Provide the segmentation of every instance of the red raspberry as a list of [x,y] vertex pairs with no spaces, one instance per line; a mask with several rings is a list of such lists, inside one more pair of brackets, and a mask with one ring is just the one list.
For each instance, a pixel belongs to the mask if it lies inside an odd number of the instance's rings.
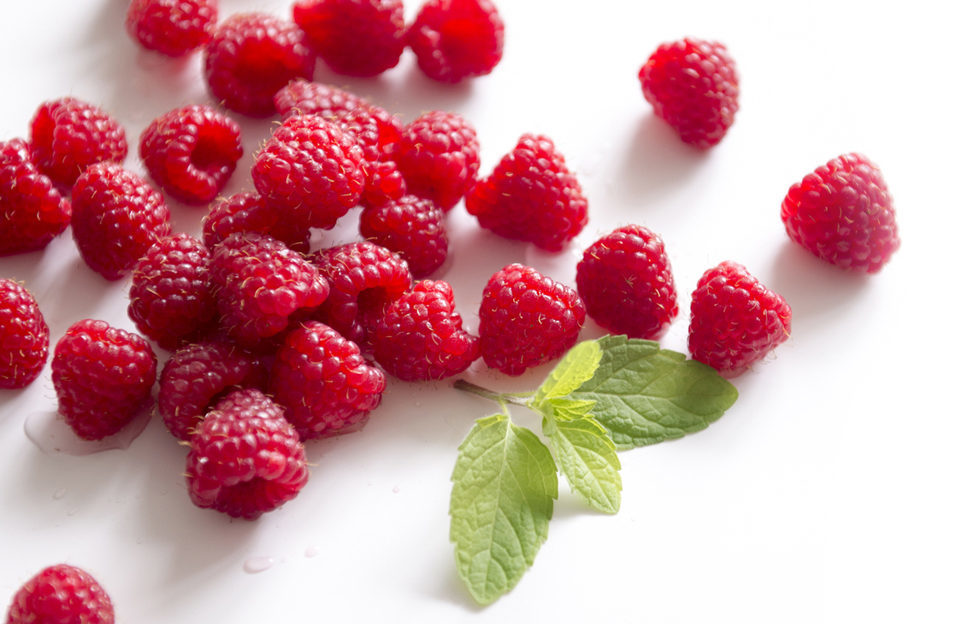
[[457,114],[439,111],[431,111],[420,116],[405,127],[402,136],[396,146],[393,158],[404,176],[410,193],[431,199],[445,211],[450,210],[464,195],[474,182],[480,165],[479,144],[476,131],[467,120]]
[[115,620],[113,606],[109,596],[97,581],[85,570],[66,564],[58,564],[45,568],[25,583],[14,596],[7,614],[6,624],[113,624]]
[[331,327],[317,321],[308,321],[289,331],[276,355],[270,374],[270,392],[285,407],[288,420],[292,423],[303,440],[357,431],[367,422],[370,411],[379,406],[386,382],[382,371],[366,364],[356,343],[346,339]]
[[218,245],[212,255],[211,282],[215,293],[221,324],[232,337],[247,345],[255,345],[263,339],[280,333],[287,328],[291,316],[300,310],[313,309],[320,305],[329,293],[329,286],[314,265],[279,241],[268,236],[249,234],[234,234]]
[[486,365],[510,375],[520,375],[527,369],[559,358],[576,342],[586,315],[585,307],[577,292],[567,286],[541,274],[534,268],[515,263],[507,266],[492,275],[485,287],[479,312],[481,351]]
[[30,142],[33,158],[39,169],[57,183],[69,188],[89,165],[101,162],[122,162],[126,157],[128,148],[124,130],[118,121],[96,106],[72,97],[65,97],[43,103],[35,113],[30,126]]
[[396,163],[390,159],[373,164],[369,164],[369,169],[364,189],[360,201],[364,207],[378,207],[390,202],[401,200],[407,193],[406,183]]
[[670,125],[678,134],[682,141],[700,148],[709,148],[720,142],[733,122],[738,108],[738,78],[735,63],[722,43],[686,38],[681,40],[660,45],[641,68],[638,75],[645,98],[653,107],[657,116]]
[[445,262],[448,251],[448,241],[444,223],[445,213],[430,200],[408,195],[400,199],[372,208],[365,208],[360,214],[360,233],[366,239],[399,254],[406,262],[414,278],[422,278],[432,273]]
[[336,87],[302,79],[295,79],[289,83],[275,94],[273,99],[276,112],[284,119],[297,115],[320,115],[327,118],[342,116],[346,112],[360,108],[367,108],[371,106],[366,100],[354,94]]
[[190,451],[186,461],[186,476],[190,498],[197,507],[214,509],[232,516],[253,520],[293,499],[307,482],[309,473],[304,449],[293,427],[285,419],[282,408],[257,389],[237,390],[224,398],[206,415],[189,441]]
[[311,79],[316,60],[306,43],[305,35],[296,25],[262,12],[234,13],[217,26],[211,38],[204,49],[204,73],[209,89],[214,97],[228,108],[249,116],[268,116],[274,112],[273,96],[294,78]]
[[60,413],[79,437],[88,440],[97,440],[118,432],[135,416],[149,398],[156,376],[157,360],[148,343],[138,335],[112,327],[104,321],[86,319],[73,324],[56,344],[52,360],[52,376]]
[[280,217],[279,213],[267,208],[261,196],[253,192],[241,192],[227,198],[219,197],[211,205],[209,211],[203,219],[203,239],[207,248],[212,249],[220,242],[232,234],[242,232],[249,232],[268,235],[279,240],[295,251],[306,253],[310,248],[310,231],[308,227],[297,226]]
[[65,230],[70,221],[71,208],[69,200],[61,196],[48,177],[40,172],[32,161],[29,146],[21,138],[0,142],[0,256],[15,254],[42,249],[56,236]]
[[792,186],[782,204],[781,217],[790,238],[820,258],[838,267],[876,273],[900,246],[893,202],[879,168],[862,155],[851,153],[834,158]]
[[628,225],[617,229],[597,241],[585,250],[582,260],[577,265],[577,289],[587,308],[588,315],[611,333],[627,335],[632,338],[657,339],[664,333],[678,312],[676,293],[669,261],[661,238],[647,228],[637,225]]
[[182,56],[202,46],[210,39],[218,18],[218,9],[216,0],[132,0],[126,15],[126,28],[131,37],[146,48],[173,57]]
[[407,34],[407,42],[416,55],[418,66],[429,77],[440,82],[455,83],[467,78],[485,75],[491,72],[502,58],[504,39],[504,23],[495,6],[488,0],[429,0],[421,8]]
[[49,344],[49,328],[33,295],[21,285],[9,279],[0,279],[0,389],[17,389],[26,387],[39,375],[47,359]]
[[402,0],[297,0],[293,6],[293,20],[307,35],[310,44],[334,72],[345,75],[366,77],[375,76],[397,65],[404,48],[406,30]]
[[790,331],[791,309],[782,296],[768,289],[749,273],[745,267],[733,262],[726,261],[705,272],[692,295],[688,345],[693,358],[714,368],[728,378],[743,372],[788,338]]
[[156,241],[170,234],[170,213],[162,195],[139,176],[113,163],[100,163],[90,167],[77,179],[72,192],[72,234],[82,257],[89,267],[109,280],[117,280],[132,270],[137,262]]
[[390,304],[375,328],[373,338],[375,360],[390,374],[407,381],[438,380],[455,375],[463,371],[480,356],[480,340],[463,329],[461,315],[456,312],[451,285],[443,281],[422,281],[415,284],[412,289]]
[[579,234],[588,221],[588,204],[576,176],[568,169],[563,155],[558,152],[550,139],[541,135],[525,134],[519,140],[513,151],[505,155],[490,176],[477,182],[466,196],[465,203],[468,212],[477,218],[481,226],[509,239],[528,241],[547,251],[560,251],[566,243]]
[[346,112],[335,118],[338,124],[345,133],[360,145],[369,169],[379,163],[390,158],[394,151],[396,144],[401,138],[403,127],[399,119],[379,107],[372,106],[365,108],[361,108]]
[[135,265],[129,296],[128,314],[140,331],[166,349],[173,349],[184,342],[194,340],[209,330],[215,319],[216,310],[214,298],[210,291],[210,255],[208,249],[198,240],[185,233],[159,239]]
[[364,186],[363,152],[360,147],[333,122],[314,115],[290,117],[278,128],[257,155],[251,172],[256,189],[264,198],[268,207],[283,214],[284,219],[301,226],[332,229],[339,218],[358,203]]
[[152,121],[141,135],[139,153],[151,178],[173,197],[188,204],[205,204],[212,200],[226,184],[243,153],[238,124],[229,117],[207,106],[192,105],[170,111]]

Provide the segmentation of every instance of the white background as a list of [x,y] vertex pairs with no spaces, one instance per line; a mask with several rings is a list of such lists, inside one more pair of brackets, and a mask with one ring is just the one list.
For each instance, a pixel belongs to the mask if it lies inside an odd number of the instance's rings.
[[[793,306],[793,336],[766,361],[736,380],[740,399],[718,423],[691,438],[622,453],[624,488],[622,511],[609,517],[584,509],[563,482],[547,542],[517,589],[488,608],[476,607],[457,578],[448,533],[449,478],[458,445],[476,418],[495,411],[486,401],[451,390],[449,384],[391,384],[363,432],[309,444],[313,475],[299,498],[256,522],[236,521],[190,504],[181,478],[185,453],[155,418],[129,448],[81,456],[43,452],[25,436],[25,421],[53,409],[49,367],[25,392],[0,391],[0,603],[43,566],[64,561],[89,569],[112,594],[120,623],[335,621],[509,622],[544,616],[550,620],[684,623],[965,622],[968,614],[962,594],[968,580],[964,335],[965,129],[964,51],[949,3],[770,3],[507,0],[499,4],[507,24],[506,56],[492,75],[457,88],[433,84],[416,71],[411,54],[378,80],[346,80],[318,67],[316,79],[346,86],[409,120],[425,109],[462,112],[479,130],[485,174],[525,131],[547,133],[576,170],[590,200],[591,224],[562,254],[549,254],[484,233],[459,205],[449,216],[453,261],[436,276],[451,281],[468,327],[475,330],[480,292],[490,273],[519,260],[571,285],[581,249],[617,226],[636,221],[663,235],[671,258],[682,310],[662,346],[685,350],[690,292],[702,272],[725,258],[741,262]],[[122,29],[125,0],[3,2],[0,11],[0,138],[23,137],[40,102],[69,94],[96,103],[122,120],[135,155],[137,136],[152,118],[176,106],[208,101],[197,56],[174,62],[137,49]],[[787,240],[778,211],[788,186],[828,159],[847,151],[861,151],[881,166],[896,202],[902,247],[877,276],[849,274],[825,265]],[[741,112],[723,143],[705,154],[684,145],[654,116],[640,94],[636,70],[659,43],[687,35],[722,40],[735,56],[741,77]],[[133,330],[125,312],[127,282],[107,283],[81,263],[68,231],[42,252],[0,259],[0,275],[21,280],[38,296],[55,341],[72,322],[93,316]],[[247,153],[225,193],[252,187],[246,169],[273,120],[242,120]],[[533,389],[550,367],[512,380],[476,364],[465,377],[502,391]],[[288,17],[289,2],[221,0],[222,15],[258,7]],[[175,230],[197,233],[203,210],[172,204]],[[355,236],[355,211],[321,240],[340,243]],[[242,569],[266,557],[273,565],[256,575]],[[534,427],[537,420],[515,411],[516,422]],[[590,322],[583,337],[602,333]],[[127,166],[144,172],[134,154]]]

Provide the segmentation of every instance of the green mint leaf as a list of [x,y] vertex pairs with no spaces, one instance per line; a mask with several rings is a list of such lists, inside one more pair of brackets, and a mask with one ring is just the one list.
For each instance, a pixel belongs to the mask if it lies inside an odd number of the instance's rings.
[[458,574],[478,604],[489,604],[512,589],[533,562],[538,550],[547,537],[548,527],[557,493],[557,470],[550,452],[532,431],[514,425],[506,415],[498,414],[479,419],[461,445],[452,478],[450,539],[455,545]]
[[625,336],[607,336],[598,340],[602,350],[602,359],[594,376],[569,395],[569,399],[595,401],[590,414],[606,428],[619,449],[627,449],[674,439],[704,429],[719,418],[735,401],[738,395],[734,386],[720,376],[714,369],[674,351],[660,349],[657,342],[639,339],[629,339]]
[[596,340],[589,340],[577,344],[569,350],[548,376],[542,385],[536,392],[530,404],[539,411],[544,411],[543,405],[547,400],[568,395],[579,388],[582,384],[592,378],[602,358],[602,349]]
[[545,433],[550,439],[561,470],[568,480],[572,490],[594,509],[611,514],[617,513],[620,508],[622,483],[620,473],[620,464],[615,445],[604,427],[591,418],[570,419],[545,418],[543,426]]
[[578,400],[562,397],[556,397],[547,400],[542,404],[549,409],[544,410],[545,415],[558,420],[587,418],[596,402],[588,400]]

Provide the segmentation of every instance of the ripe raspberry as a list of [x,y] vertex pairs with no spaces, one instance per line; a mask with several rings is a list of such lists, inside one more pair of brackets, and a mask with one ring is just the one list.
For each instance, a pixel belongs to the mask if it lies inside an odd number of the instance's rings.
[[371,106],[366,108],[360,108],[346,112],[335,118],[341,129],[361,147],[368,169],[392,157],[396,144],[401,138],[403,126],[399,119],[379,107]]
[[58,564],[45,568],[25,583],[14,596],[7,614],[6,624],[113,624],[115,620],[113,606],[109,596],[99,583],[85,570],[66,564]]
[[218,25],[204,50],[204,73],[209,89],[214,97],[228,108],[249,116],[268,116],[274,112],[273,96],[294,78],[311,79],[316,60],[306,43],[305,35],[296,25],[262,12],[234,13]]
[[97,440],[118,432],[132,419],[149,398],[156,376],[157,360],[148,343],[138,335],[112,327],[104,321],[86,319],[73,324],[56,344],[52,360],[52,376],[60,413],[79,437],[88,440]]
[[360,233],[366,239],[399,254],[406,262],[414,278],[422,278],[432,273],[445,262],[448,251],[448,241],[444,223],[445,213],[430,200],[408,195],[397,201],[392,201],[373,208],[365,208],[360,215]]
[[490,176],[477,182],[465,197],[466,210],[478,219],[481,226],[509,239],[528,241],[547,251],[560,251],[566,243],[579,234],[588,221],[588,204],[576,176],[568,169],[563,155],[558,152],[550,139],[542,135],[524,134],[519,140],[513,151],[505,155]]
[[173,197],[188,204],[205,204],[212,200],[226,184],[243,153],[238,124],[229,117],[207,106],[192,105],[170,111],[152,121],[141,135],[139,153],[151,178]]
[[479,312],[481,351],[486,365],[510,375],[520,375],[527,369],[559,358],[575,343],[585,319],[586,309],[577,292],[565,285],[543,275],[533,268],[516,263],[507,266],[492,275],[485,287]]
[[422,281],[415,284],[412,289],[390,304],[375,328],[373,338],[375,360],[389,373],[405,381],[439,380],[462,372],[480,356],[480,340],[463,329],[461,315],[455,311],[452,287],[445,281]]
[[81,255],[88,266],[108,280],[117,280],[132,270],[137,262],[156,241],[170,234],[170,214],[162,195],[139,176],[113,163],[99,163],[88,168],[78,179],[72,191],[72,234]]
[[418,66],[429,77],[440,82],[455,83],[467,78],[485,75],[491,72],[502,58],[504,39],[504,23],[495,6],[488,0],[429,0],[421,8],[407,34],[407,42],[416,55]]
[[15,254],[42,249],[56,236],[65,230],[70,221],[71,208],[69,200],[61,196],[48,177],[40,172],[31,159],[29,146],[21,138],[0,142],[0,256]]
[[782,204],[781,217],[790,238],[820,258],[838,267],[876,273],[900,246],[893,202],[879,168],[862,155],[852,153],[839,156],[804,177],[802,181],[792,186]]
[[72,97],[66,97],[42,103],[31,120],[30,133],[30,142],[34,163],[53,181],[66,187],[72,186],[77,178],[89,165],[100,162],[122,162],[126,157],[128,148],[124,130],[118,121],[96,106]]
[[660,45],[641,68],[638,75],[645,98],[653,107],[657,116],[670,125],[678,134],[682,141],[700,148],[709,148],[720,142],[733,122],[738,108],[738,78],[735,63],[722,43],[686,38],[681,40]]
[[643,226],[629,225],[617,229],[597,241],[585,250],[582,260],[577,265],[577,289],[587,308],[588,315],[611,333],[627,335],[632,338],[657,339],[664,333],[678,312],[676,293],[670,266],[663,242],[659,236]]
[[218,9],[216,0],[132,0],[126,15],[126,28],[131,37],[145,48],[173,57],[182,56],[202,46],[210,39],[218,18]]
[[313,115],[293,116],[278,127],[257,155],[251,173],[256,190],[261,194],[269,208],[279,212],[285,220],[301,226],[332,229],[339,218],[358,203],[365,180],[362,149],[334,123]]
[[299,0],[293,4],[293,20],[306,34],[310,44],[334,72],[345,75],[365,77],[375,76],[397,65],[404,48],[406,30],[402,0]]
[[745,267],[733,262],[726,261],[704,272],[692,296],[688,345],[693,358],[714,368],[727,378],[743,372],[788,338],[790,331],[791,309],[782,296],[768,289],[749,273]]
[[253,520],[293,499],[307,482],[309,474],[304,448],[291,424],[286,421],[282,408],[257,389],[237,390],[224,398],[204,417],[195,434],[189,438],[190,451],[186,461],[186,476],[190,498],[197,507],[214,509],[232,516]]
[[340,434],[358,430],[367,422],[370,412],[379,405],[386,382],[383,373],[365,362],[357,345],[339,334],[336,330],[320,322],[308,321],[289,331],[276,355],[270,374],[270,392],[285,408],[287,417],[303,440]]
[[241,192],[227,198],[219,197],[212,204],[208,212],[202,221],[204,243],[211,250],[220,242],[232,234],[242,232],[249,232],[268,235],[279,240],[295,251],[306,253],[310,248],[310,231],[308,227],[299,227],[280,217],[279,213],[267,208],[261,196],[253,192]]
[[439,111],[431,111],[420,116],[405,127],[402,136],[396,146],[393,158],[405,178],[409,192],[432,200],[445,211],[450,210],[465,194],[474,182],[480,165],[479,144],[476,131],[467,120],[457,114]]
[[284,119],[297,115],[320,115],[326,118],[339,117],[345,113],[360,108],[367,108],[371,106],[366,100],[354,94],[336,87],[302,79],[295,79],[282,88],[275,94],[273,99],[276,112]]
[[373,208],[382,206],[387,203],[401,200],[407,193],[406,183],[396,163],[390,159],[375,164],[370,164],[365,185],[360,201],[363,206]]
[[329,294],[329,286],[314,265],[279,241],[268,236],[251,234],[234,234],[218,245],[213,252],[211,267],[211,281],[220,315],[220,323],[230,336],[246,345],[255,345],[262,339],[278,334],[287,328],[291,316],[300,310],[317,308]]
[[17,389],[26,387],[39,375],[47,359],[49,344],[49,328],[33,295],[21,285],[9,279],[0,279],[0,389]]

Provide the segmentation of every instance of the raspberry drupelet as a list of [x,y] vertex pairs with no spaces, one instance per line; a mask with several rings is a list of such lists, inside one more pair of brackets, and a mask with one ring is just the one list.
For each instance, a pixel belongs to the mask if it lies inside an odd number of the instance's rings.
[[172,57],[183,56],[201,47],[210,39],[218,18],[218,9],[217,0],[131,0],[126,15],[126,28],[131,37],[145,48]]
[[38,169],[31,159],[30,146],[20,138],[0,142],[0,256],[29,252],[45,248],[51,240],[65,230],[71,219],[71,203],[54,186],[51,180]]
[[33,295],[22,285],[9,279],[0,278],[0,389],[18,389],[26,387],[38,377],[46,362],[49,348],[49,328]]
[[418,66],[429,78],[446,83],[456,83],[469,78],[485,75],[491,72],[503,57],[504,23],[495,6],[490,0],[429,0],[423,4],[408,31],[407,42],[416,55]]
[[91,574],[80,568],[67,564],[56,564],[45,568],[32,577],[17,590],[7,611],[6,624],[113,624],[115,620],[114,608],[109,595]]

